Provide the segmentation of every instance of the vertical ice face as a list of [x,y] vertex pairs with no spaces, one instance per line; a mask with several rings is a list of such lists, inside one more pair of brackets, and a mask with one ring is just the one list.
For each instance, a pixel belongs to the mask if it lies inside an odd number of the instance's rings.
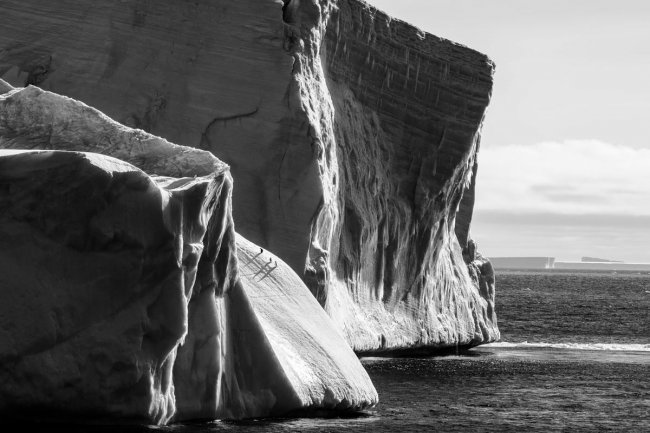
[[206,227],[200,215],[214,198],[210,178],[185,179],[173,188],[161,188],[141,170],[114,158],[88,153],[48,151],[0,151],[0,275],[1,296],[0,331],[0,407],[5,412],[34,417],[59,414],[121,418],[139,422],[167,423],[175,413],[174,382],[172,376],[177,347],[187,333],[187,298],[191,293]]
[[[285,14],[293,39],[294,74],[312,130],[311,138],[318,146],[317,158],[324,199],[311,225],[311,243],[305,278],[311,290],[345,333],[346,339],[360,352],[431,349],[484,343],[498,338],[494,308],[494,287],[488,264],[470,248],[468,235],[473,203],[473,182],[482,120],[491,95],[493,63],[483,54],[425,33],[399,20],[394,20],[362,2],[342,0],[335,2],[291,2]],[[478,289],[491,280],[491,290]]]
[[300,275],[357,351],[374,351],[433,348],[478,344],[499,338],[494,308],[494,283],[489,264],[477,253],[468,236],[481,123],[491,95],[493,63],[483,54],[423,32],[356,0],[269,0],[173,2],[97,1],[87,8],[74,1],[6,0],[0,22],[0,77],[20,86],[30,83],[86,101],[124,124],[144,129],[178,143],[208,150],[230,165],[237,191],[232,210],[240,233],[278,255]]

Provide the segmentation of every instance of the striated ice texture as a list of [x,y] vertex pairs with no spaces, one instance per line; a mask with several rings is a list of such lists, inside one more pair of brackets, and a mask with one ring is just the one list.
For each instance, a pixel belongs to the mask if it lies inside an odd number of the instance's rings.
[[310,287],[358,352],[429,349],[474,345],[497,339],[493,283],[489,268],[469,244],[466,233],[461,245],[455,231],[468,232],[472,203],[462,206],[457,227],[455,218],[465,191],[473,194],[472,175],[476,162],[482,119],[491,94],[493,66],[487,56],[420,31],[357,1],[340,1],[320,9],[319,36],[306,37],[304,9],[289,10],[289,25],[309,43],[310,50],[294,47],[299,64],[308,64],[315,51],[321,60],[320,69],[298,75],[304,93],[315,101],[322,97],[312,89],[326,88],[328,104],[305,104],[305,110],[314,118],[314,122],[328,127],[315,133],[323,148],[321,183],[325,185],[322,206],[313,222],[307,276]]
[[231,208],[232,182],[228,166],[207,152],[176,145],[139,130],[130,129],[78,101],[31,86],[13,89],[0,79],[0,135],[0,412],[5,416],[162,424],[190,419],[234,419],[280,415],[293,412],[327,410],[346,411],[363,409],[378,402],[376,392],[358,359],[299,277],[279,258],[235,234]]
[[359,352],[431,350],[490,342],[499,338],[494,307],[494,277],[489,263],[477,251],[469,236],[482,121],[491,96],[494,65],[484,54],[420,31],[357,0],[275,0],[121,1],[97,0],[85,6],[74,0],[5,0],[0,18],[0,77],[17,86],[32,84],[87,102],[124,124],[137,127],[183,145],[211,151],[230,166],[238,191],[232,208],[238,231],[255,243],[279,255],[304,281],[350,344]]

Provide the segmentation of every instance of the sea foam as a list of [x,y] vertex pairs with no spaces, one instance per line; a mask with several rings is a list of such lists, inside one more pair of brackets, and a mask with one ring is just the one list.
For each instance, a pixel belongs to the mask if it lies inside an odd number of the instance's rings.
[[561,349],[603,351],[629,351],[650,352],[650,344],[630,344],[608,343],[549,343],[541,342],[530,343],[525,341],[519,343],[503,342],[499,342],[482,345],[479,347],[484,348],[542,348]]

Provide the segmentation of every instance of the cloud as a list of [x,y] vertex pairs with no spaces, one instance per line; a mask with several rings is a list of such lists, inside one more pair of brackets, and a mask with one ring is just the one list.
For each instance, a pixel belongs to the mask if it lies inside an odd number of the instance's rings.
[[586,215],[650,215],[650,149],[625,147],[596,140],[568,140],[561,142],[544,142],[532,145],[483,147],[479,155],[476,208],[477,212],[496,211],[515,214],[520,213]]
[[650,215],[637,216],[633,215],[589,214],[564,214],[542,213],[512,213],[501,211],[480,211],[480,217],[482,224],[499,224],[509,228],[520,226],[530,227],[541,226],[568,227],[571,230],[582,227],[586,229],[591,228],[598,230],[625,227],[626,229],[637,230],[650,228]]
[[550,256],[568,260],[577,260],[583,256],[599,256],[631,262],[650,262],[650,251],[647,247],[650,243],[650,215],[643,216],[595,214],[510,213],[502,211],[481,211],[475,213],[472,225],[472,237],[477,241],[481,252],[486,255],[494,257],[505,256]]

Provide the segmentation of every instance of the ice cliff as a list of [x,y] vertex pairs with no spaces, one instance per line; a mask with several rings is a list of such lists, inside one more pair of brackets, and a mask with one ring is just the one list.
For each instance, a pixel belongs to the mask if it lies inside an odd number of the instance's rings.
[[235,234],[231,210],[232,181],[228,166],[206,151],[179,146],[145,132],[125,127],[83,103],[32,86],[14,89],[0,79],[0,191],[0,412],[4,417],[23,416],[31,419],[66,418],[160,424],[190,419],[236,419],[321,410],[359,410],[377,403],[377,395],[362,365],[298,275],[278,257]]
[[493,64],[485,55],[421,31],[356,0],[199,0],[194,2],[129,0],[120,2],[101,0],[82,4],[73,0],[4,0],[0,17],[0,76],[15,85],[33,84],[87,102],[124,124],[143,129],[183,145],[210,151],[231,166],[237,192],[232,209],[239,233],[282,258],[305,282],[356,351],[363,352],[432,349],[475,345],[499,338],[494,309],[494,279],[490,264],[480,256],[469,236],[481,125],[491,95]]

